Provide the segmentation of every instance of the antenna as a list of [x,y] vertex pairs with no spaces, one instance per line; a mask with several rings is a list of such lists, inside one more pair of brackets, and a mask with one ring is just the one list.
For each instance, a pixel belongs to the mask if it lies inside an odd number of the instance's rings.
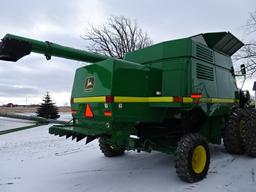
[[256,107],[256,81],[255,81],[253,86],[253,90],[255,93],[254,99],[255,101],[255,109]]

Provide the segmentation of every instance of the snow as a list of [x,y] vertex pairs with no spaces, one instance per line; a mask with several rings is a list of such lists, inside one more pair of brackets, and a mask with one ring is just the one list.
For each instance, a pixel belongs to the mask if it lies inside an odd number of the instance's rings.
[[[174,165],[174,156],[172,156],[157,152],[148,153],[126,152],[124,156],[112,158],[105,158],[99,149],[97,139],[86,146],[84,140],[77,142],[67,139],[47,134],[49,125],[36,128],[26,130],[8,134],[0,135],[0,192],[70,192],[83,192],[87,191],[92,192],[135,192],[140,191],[153,192],[157,191],[180,192],[184,191],[199,192],[223,192],[227,191],[238,192],[242,191],[247,192],[252,192],[256,191],[256,180],[255,176],[256,168],[256,159],[250,158],[246,156],[234,156],[226,153],[223,145],[210,145],[211,153],[211,162],[209,172],[206,178],[199,183],[189,184],[181,181],[176,175]],[[5,125],[9,122],[12,126],[21,124],[15,120],[3,122],[4,121],[1,117],[0,122],[0,126]],[[67,115],[64,119],[69,119]]]

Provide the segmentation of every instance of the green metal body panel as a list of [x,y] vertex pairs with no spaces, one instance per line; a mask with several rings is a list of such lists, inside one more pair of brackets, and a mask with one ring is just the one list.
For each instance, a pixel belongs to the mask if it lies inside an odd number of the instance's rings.
[[[124,60],[117,59],[59,45],[11,35],[6,35],[1,43],[0,56],[1,60],[15,61],[31,52],[35,52],[46,55],[48,59],[53,56],[94,63],[77,69],[74,80],[71,98],[71,106],[73,113],[73,123],[63,126],[52,126],[48,132],[61,136],[68,135],[79,138],[86,136],[93,137],[109,136],[109,143],[131,149],[150,151],[155,150],[171,153],[175,151],[175,146],[182,135],[191,132],[198,132],[205,136],[209,142],[220,143],[221,139],[221,132],[224,126],[224,120],[234,106],[238,104],[239,98],[239,90],[236,85],[232,64],[230,56],[236,52],[244,44],[230,33],[222,32],[218,33],[206,33],[186,38],[163,42],[155,45],[126,54]],[[15,52],[11,49],[14,45],[20,50]],[[92,116],[86,116],[88,106]],[[136,140],[132,136],[137,136]]]
[[186,57],[191,56],[191,48],[192,40],[189,38],[184,38],[186,39],[181,39],[163,42],[149,47],[125,54],[125,60],[126,60],[143,64],[150,63],[161,60],[170,59],[168,58]]
[[[153,94],[152,88],[149,84],[148,80],[150,76],[155,76],[155,70],[150,71],[148,67],[142,65],[120,60],[111,59],[94,64],[79,68],[76,73],[72,93],[72,98],[83,97],[88,97],[107,96],[112,95],[128,97],[146,97]],[[94,120],[106,120],[113,119],[118,122],[122,122],[151,121],[157,117],[161,119],[161,109],[156,109],[155,112],[149,110],[149,103],[123,103],[121,108],[118,103],[110,103],[110,104],[94,102],[90,104],[94,112]],[[78,111],[77,118],[84,119],[84,111],[86,103],[82,102],[83,103],[72,103],[71,108]],[[93,90],[87,91],[85,89],[86,78],[94,76],[95,80]],[[112,113],[112,117],[104,117],[104,109],[111,109]],[[160,78],[159,80],[159,86],[160,84]]]

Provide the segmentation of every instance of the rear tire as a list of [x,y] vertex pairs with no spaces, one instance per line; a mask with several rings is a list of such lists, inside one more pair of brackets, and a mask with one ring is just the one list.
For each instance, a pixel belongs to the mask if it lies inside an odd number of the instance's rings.
[[256,157],[256,112],[255,110],[251,110],[250,119],[247,121],[246,126],[245,137],[244,142],[245,152],[248,156],[255,157]]
[[198,134],[188,134],[184,136],[183,136],[179,142],[178,143],[177,151],[175,160],[175,164],[176,172],[179,178],[184,181],[187,182],[191,183],[199,181],[203,179],[207,174],[209,168],[210,160],[210,154],[208,144],[206,140],[201,136]]
[[244,149],[244,144],[245,132],[246,128],[245,125],[249,117],[249,114],[248,109],[237,108],[233,110],[228,118],[225,125],[223,137],[224,146],[225,146],[227,152],[231,154],[243,154],[245,150]]
[[99,145],[100,149],[105,156],[108,157],[112,157],[119,156],[124,154],[125,148],[123,147],[119,147],[110,145],[107,141],[108,140],[107,137],[100,137],[99,140]]

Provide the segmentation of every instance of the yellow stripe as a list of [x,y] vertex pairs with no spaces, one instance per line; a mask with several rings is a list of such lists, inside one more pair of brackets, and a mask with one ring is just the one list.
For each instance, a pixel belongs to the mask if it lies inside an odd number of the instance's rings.
[[118,103],[122,103],[137,102],[173,102],[173,97],[126,97],[116,96],[118,97],[114,97],[114,102]]
[[214,98],[210,99],[213,100],[210,102],[215,103],[234,103],[237,101],[234,99],[220,98]]
[[200,103],[212,103],[212,98],[201,98],[200,101]]
[[223,98],[201,98],[200,101],[202,103],[239,103],[239,99],[235,99]]
[[74,98],[74,103],[83,103],[98,102],[105,102],[106,98],[105,100],[106,97],[104,96],[100,96],[98,97],[88,97]]
[[[128,97],[118,96],[114,96],[114,102],[117,103],[157,103],[161,102],[166,103],[174,103],[174,98],[172,97]],[[198,100],[201,103],[239,103],[239,99],[221,98],[202,98]],[[100,96],[96,97],[86,97],[74,98],[74,103],[88,103],[95,102],[99,103],[106,102],[106,97],[104,96]],[[194,100],[192,98],[188,97],[183,97],[183,103],[193,103]]]
[[173,97],[149,97],[148,100],[148,102],[173,102]]
[[183,103],[192,103],[193,101],[193,99],[189,97],[183,97]]
[[126,97],[116,96],[118,97],[114,97],[114,102],[120,103],[127,102],[148,102],[148,97]]

